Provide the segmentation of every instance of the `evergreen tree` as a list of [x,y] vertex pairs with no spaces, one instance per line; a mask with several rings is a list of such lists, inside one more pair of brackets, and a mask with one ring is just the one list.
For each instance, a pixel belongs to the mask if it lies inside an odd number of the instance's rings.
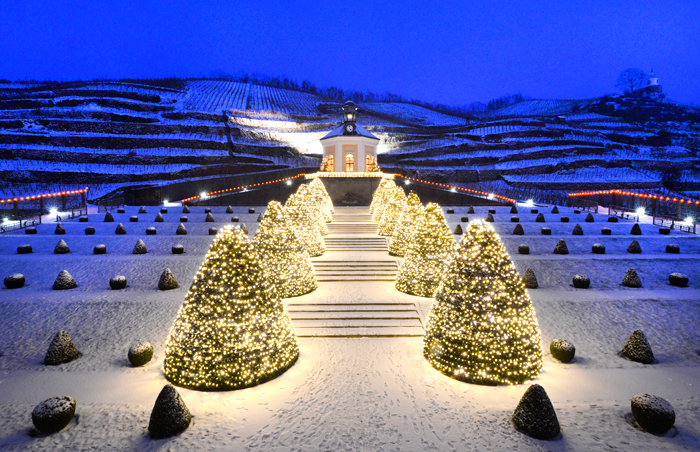
[[283,209],[280,203],[276,201],[271,201],[268,206],[260,225],[253,239],[253,243],[261,258],[268,279],[277,287],[280,297],[287,298],[305,294],[316,289],[317,285],[312,264],[308,253],[300,243],[294,230],[283,215]]
[[324,156],[320,168],[321,173],[322,172],[333,172],[334,168],[333,167],[330,159],[329,156]]
[[437,370],[455,379],[480,384],[518,384],[534,378],[542,368],[542,352],[539,326],[528,294],[505,248],[492,228],[482,222],[475,222],[468,227],[453,260],[447,269],[428,316],[424,341],[424,355]]
[[313,196],[321,211],[325,223],[330,223],[332,220],[332,213],[331,209],[332,203],[328,203],[329,199],[322,182],[317,178],[309,184],[309,188]]
[[367,163],[366,172],[381,172],[381,170],[378,166],[376,160],[374,156],[368,156]]
[[425,214],[421,217],[419,222],[408,246],[404,260],[399,269],[396,282],[396,287],[399,291],[423,297],[433,297],[444,274],[453,257],[456,248],[456,244],[439,205],[431,203],[425,207]]
[[297,196],[302,199],[307,203],[310,209],[310,213],[313,217],[313,219],[321,235],[324,236],[328,234],[328,229],[323,216],[322,206],[318,202],[313,192],[308,185],[303,184],[298,187]]
[[334,207],[331,199],[321,179],[317,178],[312,181],[310,185],[321,192],[325,199],[325,203],[326,203],[331,214],[335,213],[334,212]]
[[228,226],[220,232],[209,250],[187,294],[168,337],[165,349],[164,372],[168,380],[177,385],[197,390],[224,390],[250,387],[275,378],[292,366],[298,357],[299,350],[293,326],[275,287],[265,278],[259,255],[240,227],[232,228]]
[[402,188],[394,184],[392,191],[388,195],[386,201],[386,206],[378,226],[378,235],[385,236],[392,236],[397,224],[402,211],[406,209],[406,195]]
[[383,215],[385,209],[391,196],[392,192],[396,187],[396,185],[393,181],[389,180],[384,186],[380,194],[379,188],[382,188],[380,183],[380,186],[375,193],[375,197],[378,194],[377,204],[376,202],[375,208],[372,214],[372,222],[379,223]]
[[[391,182],[389,179],[384,179],[382,178],[377,189],[374,193],[370,206],[370,214],[374,214],[377,207],[381,202],[381,199],[385,190],[386,190]],[[374,217],[373,220],[374,222]]]
[[389,248],[389,254],[396,256],[404,256],[414,231],[424,211],[417,193],[411,192],[408,197],[404,208],[395,227],[391,240]]
[[298,240],[311,257],[315,257],[324,254],[325,250],[325,244],[322,236],[318,229],[318,218],[319,214],[317,208],[308,200],[295,193],[290,196],[285,204],[284,211],[285,220],[289,221],[292,228],[297,235]]

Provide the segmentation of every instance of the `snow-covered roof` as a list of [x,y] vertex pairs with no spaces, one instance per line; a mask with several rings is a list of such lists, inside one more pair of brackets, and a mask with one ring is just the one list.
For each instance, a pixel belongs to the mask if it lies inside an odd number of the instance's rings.
[[[356,134],[347,136],[355,136],[357,135],[377,140],[379,141],[379,138],[378,138],[369,132],[360,125],[356,123]],[[322,140],[338,136],[344,136],[344,123],[331,130],[332,131],[320,139]]]

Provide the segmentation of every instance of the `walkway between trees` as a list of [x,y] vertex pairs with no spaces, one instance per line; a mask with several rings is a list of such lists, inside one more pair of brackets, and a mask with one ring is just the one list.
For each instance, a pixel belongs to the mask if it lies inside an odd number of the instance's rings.
[[400,260],[389,255],[387,239],[376,235],[377,227],[371,220],[368,207],[336,207],[332,223],[328,224],[329,234],[324,238],[326,245],[326,254],[312,260],[319,286],[316,291],[303,296],[286,300],[288,311],[299,337],[400,337],[423,336],[423,315],[416,298],[397,291],[393,288]]

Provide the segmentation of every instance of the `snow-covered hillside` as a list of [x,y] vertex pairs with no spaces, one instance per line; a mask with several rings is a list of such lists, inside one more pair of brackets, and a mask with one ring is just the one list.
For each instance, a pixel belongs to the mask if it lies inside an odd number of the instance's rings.
[[[164,87],[155,83],[84,82],[33,84],[7,84],[0,86],[0,196],[20,196],[30,191],[91,187],[91,197],[105,192],[101,187],[148,183],[149,177],[164,182],[297,166],[319,165],[322,150],[319,140],[341,121],[341,103],[308,93],[241,82],[209,79],[172,81]],[[481,184],[499,181],[521,187],[540,189],[619,188],[657,188],[664,182],[671,189],[700,190],[700,115],[694,110],[662,99],[615,97],[585,100],[527,100],[469,120],[409,102],[360,102],[357,120],[380,139],[378,150],[380,167],[405,169],[410,175],[428,179],[451,177],[451,182]]]

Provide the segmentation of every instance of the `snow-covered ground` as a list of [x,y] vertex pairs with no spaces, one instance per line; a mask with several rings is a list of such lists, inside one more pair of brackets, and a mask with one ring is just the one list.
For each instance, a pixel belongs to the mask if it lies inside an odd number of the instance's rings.
[[[521,275],[528,266],[534,270],[541,287],[529,291],[536,311],[545,350],[544,371],[534,380],[548,391],[563,430],[554,441],[538,441],[516,432],[509,418],[528,385],[489,387],[462,383],[440,374],[423,359],[421,337],[345,338],[300,338],[301,357],[289,371],[272,381],[253,388],[216,394],[179,389],[195,420],[185,433],[167,440],[151,440],[146,432],[151,409],[165,381],[162,370],[164,340],[213,236],[206,235],[209,227],[223,227],[236,215],[255,233],[258,212],[249,215],[246,207],[236,207],[233,214],[224,214],[225,207],[211,207],[217,223],[205,223],[202,206],[182,215],[179,207],[170,207],[163,223],[153,223],[158,209],[150,206],[135,224],[128,220],[138,209],[130,207],[112,223],[103,223],[103,214],[91,214],[89,223],[64,222],[67,235],[53,235],[54,224],[42,224],[37,235],[0,234],[3,276],[21,271],[28,278],[25,288],[0,291],[0,450],[240,450],[263,451],[501,451],[698,450],[700,446],[700,263],[699,237],[675,231],[662,237],[651,224],[642,224],[643,236],[630,236],[631,222],[607,223],[605,215],[596,215],[594,224],[582,221],[585,216],[564,208],[558,216],[543,208],[547,223],[536,223],[528,208],[519,206],[525,236],[512,236],[509,207],[498,207],[495,226]],[[423,323],[432,300],[399,293],[390,281],[360,282],[350,280],[320,283],[317,292],[287,300],[287,307],[306,304],[413,303]],[[668,399],[676,411],[676,424],[670,432],[659,437],[639,431],[631,422],[630,398],[645,391]],[[64,431],[47,437],[31,437],[31,411],[42,399],[65,394],[77,399],[77,416]],[[83,354],[75,362],[47,368],[41,362],[53,334],[64,328]],[[658,362],[646,366],[626,360],[617,354],[634,329],[646,332]],[[130,343],[142,339],[155,345],[154,360],[142,368],[130,368],[125,355]],[[352,260],[395,261],[387,252],[330,251],[313,262]],[[548,343],[557,337],[576,344],[576,362],[561,364],[549,356]],[[51,291],[52,280],[65,268],[75,277],[79,287],[68,291]],[[158,277],[166,266],[176,275],[181,287],[164,293],[156,288]],[[464,215],[471,221],[486,217],[486,208],[476,207],[476,214],[466,214],[467,207],[455,207],[455,213],[446,215],[452,229]],[[644,287],[628,289],[619,284],[628,267],[637,268]],[[689,274],[690,288],[670,287],[666,277],[674,270]],[[589,290],[573,289],[570,279],[578,272],[592,278]],[[108,280],[119,273],[129,278],[126,290],[110,291]],[[571,254],[562,257],[551,253],[558,238],[565,238]],[[181,216],[188,215],[188,236],[176,236],[174,232]],[[61,238],[69,244],[72,253],[55,256],[52,249]],[[130,254],[138,238],[149,248],[146,255]],[[634,239],[642,245],[642,254],[628,254],[625,247]],[[331,234],[326,238],[376,238],[376,235],[358,234]],[[665,243],[677,243],[682,250],[680,255],[666,255]],[[594,242],[606,245],[606,255],[593,255],[589,249]],[[16,246],[31,243],[34,254],[17,255]],[[170,255],[171,245],[184,244],[185,255]],[[107,255],[92,255],[93,246],[107,244]],[[520,243],[530,245],[531,256],[516,253]],[[127,228],[126,236],[113,234],[119,221]],[[582,225],[585,236],[570,235],[576,223]],[[553,229],[552,237],[539,234],[543,225]],[[145,236],[146,227],[157,227],[157,236]],[[87,226],[96,228],[96,236],[84,235]],[[612,228],[612,236],[601,236],[602,227]],[[571,223],[560,223],[562,215],[570,216]],[[353,209],[336,208],[337,216]]]

